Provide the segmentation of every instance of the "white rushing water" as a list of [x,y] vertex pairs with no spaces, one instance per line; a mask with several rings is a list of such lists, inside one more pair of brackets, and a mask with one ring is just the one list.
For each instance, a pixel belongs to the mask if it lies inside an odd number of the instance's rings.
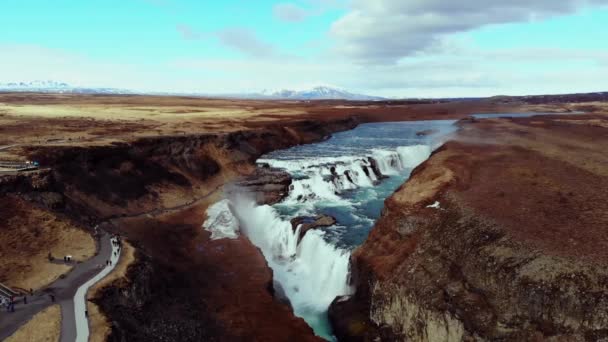
[[260,248],[274,271],[275,280],[279,283],[297,314],[305,314],[309,312],[324,312],[335,297],[351,293],[351,289],[347,283],[350,252],[334,247],[323,239],[323,232],[314,230],[309,232],[298,242],[300,232],[299,228],[294,231],[290,222],[280,217],[275,209],[268,205],[258,206],[251,201],[241,197],[234,200],[235,213],[241,223],[242,230],[256,246]]
[[[292,175],[293,181],[288,195],[281,203],[274,205],[257,205],[245,196],[237,196],[217,203],[208,209],[208,218],[203,226],[212,232],[212,238],[233,237],[239,232],[246,235],[263,253],[273,271],[277,293],[283,293],[289,300],[296,315],[305,319],[313,328],[316,334],[329,340],[333,339],[327,317],[328,307],[337,296],[352,294],[353,290],[349,284],[350,251],[363,241],[381,210],[383,200],[407,178],[411,170],[429,157],[434,147],[438,146],[437,141],[426,136],[422,138],[416,134],[417,130],[439,127],[447,131],[451,122],[433,122],[433,124],[414,125],[410,123],[363,125],[353,131],[340,133],[323,143],[302,146],[270,154],[257,161],[273,167],[284,169]],[[309,230],[300,241],[300,227],[293,229],[290,219],[299,216],[315,216],[320,213],[329,214],[337,219],[337,225],[323,229]]]
[[239,223],[230,209],[230,200],[224,199],[214,204],[207,209],[207,219],[203,225],[204,228],[212,233],[211,239],[229,238],[233,239],[238,237],[237,233],[239,229]]
[[[394,150],[373,149],[368,155],[331,158],[319,158],[311,160],[303,160],[289,161],[270,159],[260,159],[259,162],[267,164],[272,167],[284,169],[291,173],[303,177],[293,181],[289,194],[284,204],[302,203],[322,200],[337,203],[342,203],[347,200],[340,196],[344,191],[373,186],[383,176],[398,175],[407,169],[413,168],[428,158],[431,152],[431,147],[427,145],[400,146]],[[374,171],[373,164],[377,165]]]

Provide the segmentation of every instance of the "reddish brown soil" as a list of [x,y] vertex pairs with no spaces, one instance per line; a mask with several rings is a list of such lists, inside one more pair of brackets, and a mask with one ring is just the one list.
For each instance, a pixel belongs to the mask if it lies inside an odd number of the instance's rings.
[[[447,145],[447,149],[469,157],[461,160],[471,172],[470,180],[465,189],[456,193],[457,199],[482,215],[497,221],[516,239],[550,254],[579,258],[586,258],[600,262],[608,262],[608,240],[606,233],[608,218],[608,134],[606,128],[593,125],[573,124],[555,119],[530,118],[509,120],[505,123],[481,123],[479,127],[467,129],[463,132],[463,140],[474,139],[489,141],[490,145],[475,145],[463,144]],[[591,117],[572,117],[573,121],[586,120]]]
[[[193,303],[199,303],[198,308],[201,321],[212,321],[222,333],[215,333],[225,340],[243,340],[274,341],[291,340],[316,341],[309,326],[301,319],[295,317],[288,306],[275,300],[272,294],[272,272],[268,267],[262,254],[246,238],[214,240],[210,240],[210,233],[202,229],[201,224],[205,219],[204,209],[207,204],[202,204],[181,212],[153,219],[146,218],[142,219],[119,220],[117,224],[120,232],[124,234],[131,240],[138,241],[141,249],[148,251],[153,260],[176,273],[188,276],[182,278],[183,283],[171,285],[189,294]],[[172,299],[158,295],[150,299],[158,303],[167,303],[170,311]],[[114,315],[121,315],[120,310],[113,308]]]

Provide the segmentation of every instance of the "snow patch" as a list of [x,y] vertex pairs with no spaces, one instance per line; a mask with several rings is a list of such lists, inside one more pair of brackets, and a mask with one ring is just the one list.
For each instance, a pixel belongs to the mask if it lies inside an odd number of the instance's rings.
[[425,207],[430,208],[437,209],[441,209],[440,204],[440,202],[439,201],[435,201],[432,205],[428,205]]
[[225,238],[234,239],[238,238],[239,224],[238,219],[233,214],[230,207],[230,200],[224,199],[214,204],[208,208],[206,213],[208,217],[203,226],[206,230],[212,232],[211,239],[213,240]]

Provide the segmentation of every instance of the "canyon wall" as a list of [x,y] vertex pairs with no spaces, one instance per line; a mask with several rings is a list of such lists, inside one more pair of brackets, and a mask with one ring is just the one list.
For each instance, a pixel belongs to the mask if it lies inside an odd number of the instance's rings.
[[410,179],[385,202],[384,212],[365,243],[352,254],[353,278],[357,291],[354,296],[335,299],[330,309],[330,316],[338,337],[346,341],[402,340],[423,341],[544,340],[593,341],[608,338],[608,264],[607,241],[608,158],[604,150],[608,143],[605,128],[585,122],[591,118],[579,117],[570,122],[554,118],[507,119],[463,122],[459,134],[432,155],[430,159],[415,170]]

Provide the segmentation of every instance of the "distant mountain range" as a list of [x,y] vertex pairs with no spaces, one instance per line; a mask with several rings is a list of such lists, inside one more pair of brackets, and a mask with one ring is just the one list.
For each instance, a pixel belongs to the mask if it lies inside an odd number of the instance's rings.
[[37,81],[23,82],[0,83],[0,92],[31,92],[54,93],[92,94],[135,94],[138,92],[122,89],[110,88],[78,87],[72,86],[64,82],[60,82],[49,80],[35,80]]
[[324,86],[320,86],[304,90],[267,90],[257,93],[212,94],[189,92],[180,93],[176,92],[142,92],[130,90],[114,88],[106,88],[84,87],[71,86],[68,83],[49,80],[38,81],[22,82],[0,83],[0,92],[31,92],[81,94],[138,94],[161,95],[179,95],[213,97],[223,97],[249,99],[301,100],[353,100],[364,101],[383,100],[383,98],[372,96],[352,93],[341,89]]
[[384,98],[373,96],[352,93],[341,89],[324,86],[320,86],[309,89],[303,90],[286,90],[270,91],[266,90],[259,94],[260,97],[279,99],[308,100],[329,100],[333,99],[354,100],[383,100]]

